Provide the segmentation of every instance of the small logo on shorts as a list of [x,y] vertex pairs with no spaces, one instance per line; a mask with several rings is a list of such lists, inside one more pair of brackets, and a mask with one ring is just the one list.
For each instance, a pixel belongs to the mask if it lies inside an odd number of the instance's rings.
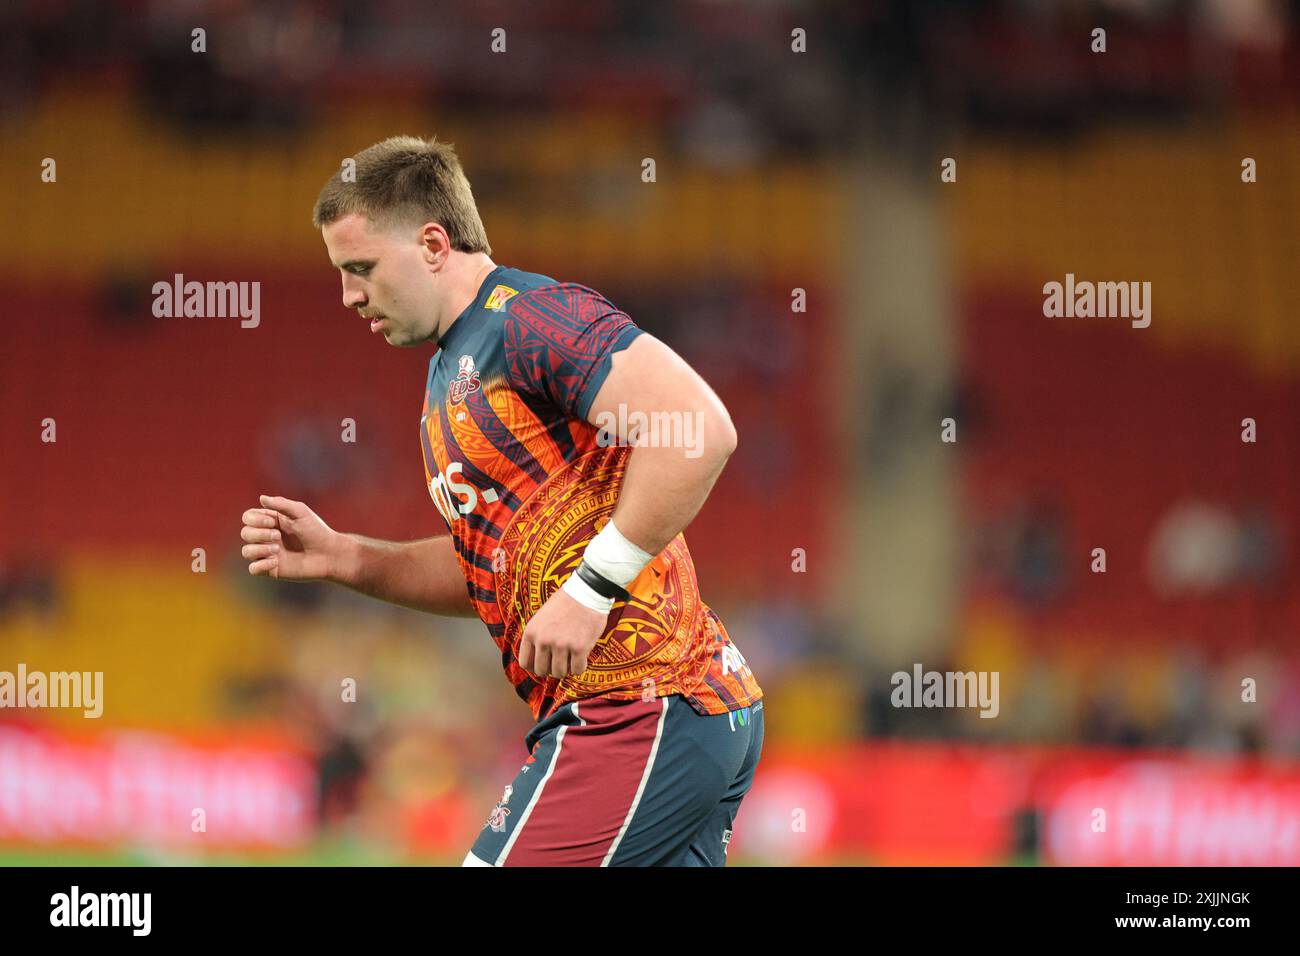
[[733,733],[738,725],[743,728],[749,724],[751,708],[747,706],[735,711],[728,711],[729,726]]
[[723,833],[722,840],[724,856],[727,854],[732,834],[732,829],[726,829]]
[[506,825],[506,818],[511,812],[506,806],[511,796],[513,789],[511,785],[506,785],[502,799],[496,804],[484,827],[489,827],[495,832],[504,832]]

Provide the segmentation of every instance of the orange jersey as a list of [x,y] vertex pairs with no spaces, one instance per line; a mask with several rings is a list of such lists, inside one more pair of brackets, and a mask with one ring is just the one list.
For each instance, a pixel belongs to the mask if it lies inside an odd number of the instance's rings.
[[602,431],[585,420],[593,400],[608,373],[613,355],[642,332],[623,311],[589,288],[499,266],[485,280],[476,297],[443,336],[428,371],[420,430],[428,490],[451,532],[472,603],[501,652],[505,674],[539,721],[567,702],[593,697],[627,700],[681,694],[699,714],[719,714],[747,707],[763,697],[755,677],[718,617],[701,598],[690,553],[680,533],[628,586],[629,601],[616,601],[583,674],[561,678],[533,676],[518,665],[517,652],[526,622],[579,565],[584,549],[613,513],[632,448],[602,441]]

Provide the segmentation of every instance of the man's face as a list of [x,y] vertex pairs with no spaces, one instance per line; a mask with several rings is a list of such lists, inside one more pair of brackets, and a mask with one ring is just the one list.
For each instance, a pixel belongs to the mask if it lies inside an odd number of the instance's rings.
[[429,340],[435,333],[438,319],[437,306],[433,294],[436,287],[419,228],[412,226],[375,227],[363,214],[351,214],[322,227],[322,233],[332,263],[342,273],[343,303],[370,321],[371,332],[381,332],[389,344],[401,347],[413,346]]

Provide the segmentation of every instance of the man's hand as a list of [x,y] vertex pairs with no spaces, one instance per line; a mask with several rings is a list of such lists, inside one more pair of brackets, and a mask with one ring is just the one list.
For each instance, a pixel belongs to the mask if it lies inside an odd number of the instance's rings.
[[519,646],[518,662],[523,669],[535,675],[561,678],[582,673],[587,669],[588,656],[605,630],[608,615],[583,606],[562,590],[556,590],[537,613],[527,623]]
[[245,543],[241,552],[244,558],[250,561],[249,574],[264,575],[283,580],[301,581],[330,579],[336,571],[346,544],[345,537],[334,531],[304,503],[284,498],[263,495],[259,498],[263,507],[246,510],[243,514],[242,539]]

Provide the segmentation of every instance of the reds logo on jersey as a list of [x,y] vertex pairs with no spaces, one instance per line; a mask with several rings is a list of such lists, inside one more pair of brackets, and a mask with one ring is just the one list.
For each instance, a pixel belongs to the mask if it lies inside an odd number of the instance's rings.
[[462,403],[469,394],[480,389],[480,374],[474,367],[473,357],[469,355],[461,355],[458,364],[458,375],[449,383],[448,392],[448,401],[452,406]]

